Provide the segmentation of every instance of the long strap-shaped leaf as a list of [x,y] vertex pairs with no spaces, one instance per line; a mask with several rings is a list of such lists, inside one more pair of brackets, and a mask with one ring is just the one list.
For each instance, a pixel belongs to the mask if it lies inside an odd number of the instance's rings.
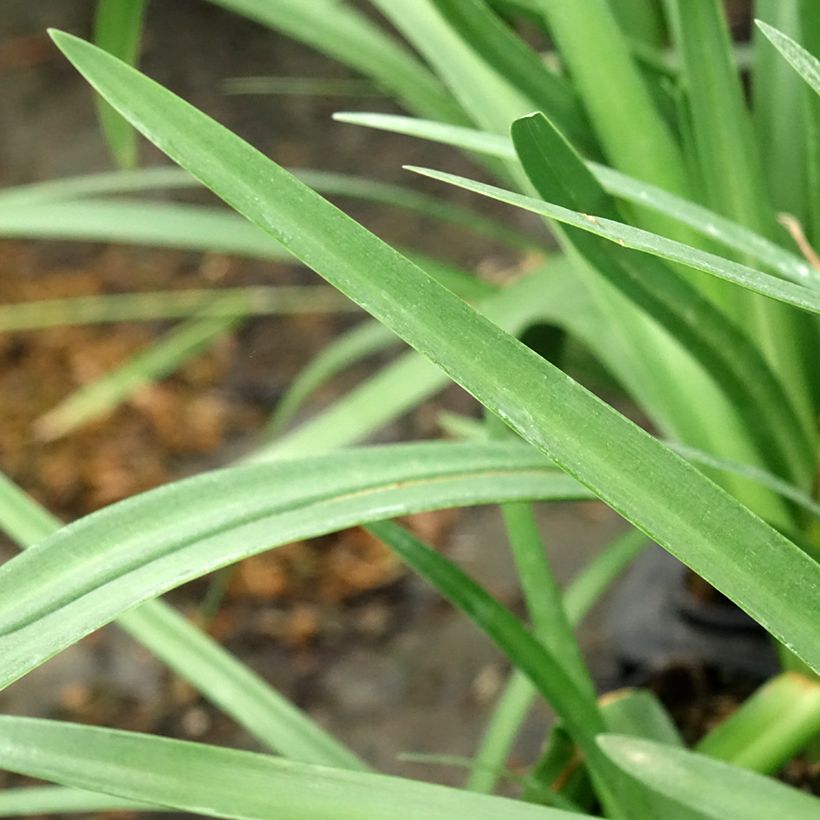
[[782,32],[762,21],[758,20],[756,25],[807,83],[813,88],[816,93],[820,95],[820,60]]
[[0,689],[84,635],[136,605],[200,575],[283,543],[337,531],[363,522],[432,509],[519,500],[590,498],[590,491],[551,466],[535,450],[517,445],[426,444],[373,448],[283,463],[255,465],[216,472],[173,484],[117,504],[71,524],[0,567],[0,613]]
[[820,292],[778,278],[764,272],[641,229],[594,215],[580,213],[549,203],[455,175],[429,169],[406,166],[410,170],[457,186],[584,230],[626,247],[645,252],[699,270],[761,294],[812,313],[820,313]]
[[35,719],[0,716],[0,767],[80,788],[101,789],[119,797],[150,802],[198,815],[259,820],[393,820],[398,817],[409,820],[499,820],[577,820],[577,814],[405,779],[299,763],[266,755],[134,733]]
[[820,814],[820,800],[774,780],[711,758],[647,740],[616,735],[605,735],[598,738],[599,745],[611,760],[633,777],[650,788],[695,812],[696,816],[716,820],[770,820],[776,816],[792,820],[815,820]]
[[87,43],[66,33],[54,32],[55,42],[101,94],[162,150],[194,174],[250,220],[265,228],[293,253],[434,362],[519,433],[616,510],[725,593],[814,668],[820,671],[820,566],[785,537],[780,535],[674,453],[482,316],[395,251],[236,136],[159,85]]

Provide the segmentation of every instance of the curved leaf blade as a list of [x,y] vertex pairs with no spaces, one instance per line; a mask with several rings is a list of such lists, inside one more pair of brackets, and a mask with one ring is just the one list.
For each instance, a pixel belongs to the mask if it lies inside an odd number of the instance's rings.
[[755,20],[756,25],[815,92],[820,95],[820,61],[813,55],[785,34],[774,27],[760,20]]
[[820,812],[820,800],[774,780],[702,755],[646,740],[616,735],[604,735],[598,738],[598,745],[614,763],[641,783],[707,818],[718,820],[769,820],[773,817],[787,817],[791,820],[815,820]]
[[604,238],[621,246],[644,252],[706,273],[752,291],[812,313],[820,313],[820,293],[730,260],[623,223],[588,214],[584,214],[539,200],[455,175],[415,166],[406,166],[407,170],[459,187],[549,218]]
[[403,818],[422,820],[452,820],[459,817],[474,820],[571,820],[579,815],[496,797],[470,794],[454,789],[400,778],[329,768],[253,753],[135,733],[51,721],[3,716],[0,720],[0,767],[83,789],[100,789],[122,798],[145,801],[196,814],[252,820],[394,820],[398,807]]
[[571,478],[551,468],[540,454],[520,445],[425,444],[370,448],[310,459],[240,467],[199,476],[134,497],[71,524],[0,567],[0,589],[16,591],[0,600],[0,649],[4,662],[0,675],[2,688],[57,652],[136,605],[196,577],[259,552],[294,540],[326,534],[364,522],[433,509],[515,500],[590,498],[590,493]]

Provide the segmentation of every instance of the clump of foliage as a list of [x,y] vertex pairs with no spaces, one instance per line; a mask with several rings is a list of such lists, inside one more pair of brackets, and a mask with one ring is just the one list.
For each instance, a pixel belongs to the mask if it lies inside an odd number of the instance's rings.
[[[315,47],[356,69],[403,105],[411,116],[340,115],[338,119],[445,143],[475,156],[497,186],[419,167],[411,170],[542,216],[560,247],[410,191],[329,175],[298,177],[132,67],[144,4],[102,0],[95,44],[53,31],[55,44],[100,95],[104,130],[120,162],[133,165],[138,131],[189,173],[156,168],[56,182],[0,193],[0,232],[150,242],[300,260],[376,319],[345,336],[309,367],[273,420],[269,437],[245,463],[147,492],[64,527],[7,481],[0,488],[0,524],[27,550],[0,568],[0,685],[6,686],[93,630],[114,619],[277,754],[261,755],[111,730],[16,717],[0,717],[0,766],[69,787],[22,790],[0,796],[6,814],[155,806],[225,817],[329,818],[380,817],[560,818],[599,812],[614,818],[817,818],[819,801],[772,778],[798,752],[815,755],[820,723],[820,513],[817,501],[820,296],[820,110],[820,8],[811,0],[759,0],[751,55],[733,46],[719,0],[371,0],[423,59],[345,0],[212,0]],[[363,524],[488,634],[515,668],[461,791],[378,775],[157,597],[173,587],[265,549]],[[650,538],[754,617],[778,644],[783,670],[690,751],[662,707],[648,692],[627,691],[601,701],[579,651],[572,627]],[[0,313],[9,328],[78,321],[199,314],[97,394],[57,416],[58,435],[145,379],[159,376],[239,316],[293,309],[327,292],[188,295],[174,301],[64,303]],[[314,188],[417,209],[544,254],[544,264],[501,290],[389,246],[324,199]],[[530,619],[529,629],[451,562],[389,519],[427,509],[501,503]],[[636,528],[608,548],[563,593],[557,588],[534,524],[531,502],[599,498]],[[341,449],[438,390],[449,378],[487,409],[487,424],[464,440]],[[647,433],[517,339],[516,334],[535,320],[559,326],[601,362],[659,433]],[[305,396],[326,377],[397,337],[414,348],[323,413],[283,434]],[[545,697],[559,717],[517,800],[490,796],[532,697]],[[105,193],[188,184],[193,177],[253,224],[220,210],[102,198]],[[547,60],[515,32],[520,19],[555,45]],[[751,95],[741,85],[740,58],[749,62]]]

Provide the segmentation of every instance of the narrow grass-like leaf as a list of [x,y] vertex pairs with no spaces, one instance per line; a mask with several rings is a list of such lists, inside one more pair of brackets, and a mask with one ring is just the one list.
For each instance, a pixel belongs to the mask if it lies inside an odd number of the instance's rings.
[[16,205],[42,204],[46,202],[104,195],[112,193],[118,194],[151,190],[182,189],[202,186],[197,180],[178,166],[158,166],[81,175],[54,179],[22,185],[0,188],[0,206],[4,209],[12,203]]
[[[760,29],[755,29],[752,34],[754,53],[754,72],[752,76],[752,97],[755,132],[761,155],[766,160],[763,164],[771,200],[776,210],[788,212],[804,224],[808,216],[808,186],[811,176],[805,172],[808,167],[807,129],[794,126],[803,119],[804,95],[810,93],[800,78],[766,38]],[[755,0],[754,15],[795,37],[800,30],[800,0]]]
[[313,0],[307,3],[300,0],[210,0],[213,4],[249,18],[304,43],[357,70],[394,94],[406,108],[420,115],[455,121],[463,119],[458,107],[435,76],[428,70],[403,46],[363,14],[346,4],[330,0]]
[[208,816],[262,820],[349,820],[366,817],[370,820],[394,820],[397,806],[407,820],[452,820],[459,817],[474,820],[571,820],[579,815],[531,806],[507,799],[469,794],[450,788],[376,774],[358,773],[283,760],[271,756],[140,734],[50,721],[0,716],[0,767],[79,788],[100,788],[119,797],[156,803],[174,809]]
[[0,567],[0,589],[15,589],[15,595],[0,601],[0,650],[4,657],[0,686],[7,685],[53,654],[137,604],[196,577],[283,543],[333,532],[369,520],[455,506],[544,498],[567,499],[589,498],[591,493],[568,476],[555,470],[534,450],[513,445],[430,444],[373,448],[304,460],[255,465],[215,472],[163,487],[104,509],[73,524]]
[[[813,270],[804,259],[785,250],[773,242],[709,209],[603,165],[591,162],[587,165],[607,192],[617,198],[663,214],[688,226],[701,235],[739,253],[756,259],[783,277],[799,284],[820,289],[820,272]],[[512,142],[504,136],[488,133],[465,127],[398,115],[359,112],[334,114],[334,119],[341,122],[403,134],[506,160],[518,160]]]
[[762,21],[757,19],[756,25],[815,92],[820,95],[820,60],[782,32]]
[[769,820],[773,817],[787,817],[791,820],[815,820],[820,810],[820,800],[769,778],[703,756],[651,741],[614,735],[599,737],[598,743],[606,755],[628,774],[655,791],[706,817],[716,820]]
[[[577,0],[569,4],[561,0],[538,0],[538,7],[544,15],[554,39],[569,70],[606,154],[612,164],[622,171],[674,193],[684,195],[689,189],[682,157],[671,130],[661,116],[635,63],[611,5],[593,0]],[[649,214],[649,227],[665,232],[669,222]],[[679,226],[672,225],[670,229],[680,231]]]
[[[715,210],[765,236],[773,236],[776,227],[763,174],[762,165],[738,72],[733,64],[728,26],[721,0],[700,0],[695,4],[670,0],[669,7],[675,39],[682,56],[696,161],[701,174],[706,203]],[[814,425],[814,412],[809,398],[805,351],[814,340],[804,317],[738,290],[727,288],[722,283],[706,282],[708,291],[736,321],[746,326],[779,375],[789,395],[807,422]]]
[[[297,256],[429,358],[528,441],[734,601],[814,668],[820,670],[820,645],[817,626],[820,618],[820,565],[719,488],[688,463],[485,318],[400,255],[246,143],[162,87],[93,46],[63,32],[51,35],[71,61],[124,116],[161,148],[252,221],[265,228]],[[742,268],[743,275],[755,281],[764,274]],[[797,287],[777,279],[777,288]],[[573,220],[588,221],[568,210]],[[760,565],[773,570],[761,576]]]
[[472,46],[443,16],[432,0],[418,0],[396,3],[391,0],[370,0],[415,47],[433,67],[473,121],[489,132],[505,133],[511,121],[529,110],[532,104],[507,78],[479,56]]
[[49,440],[63,436],[80,426],[111,411],[143,387],[172,373],[190,359],[202,352],[242,317],[229,314],[220,316],[194,317],[177,327],[114,370],[81,387],[36,421],[35,428],[41,438]]
[[423,577],[446,598],[469,617],[529,679],[559,714],[573,737],[587,756],[588,762],[594,771],[599,757],[592,736],[601,731],[604,724],[597,708],[593,692],[585,686],[580,688],[551,650],[525,629],[516,617],[448,559],[426,545],[405,529],[389,520],[368,524],[367,529],[382,541],[417,573]]
[[132,811],[165,811],[163,807],[112,796],[98,792],[55,786],[36,786],[0,790],[0,817],[11,817],[36,816],[71,813],[110,812],[125,810]]
[[774,774],[803,750],[820,732],[820,681],[794,672],[785,672],[770,680],[739,706],[737,710],[700,740],[696,747],[699,752],[763,774]]
[[[293,759],[342,768],[364,770],[368,767],[354,754],[282,696],[265,681],[211,638],[162,601],[152,600],[122,616],[116,621],[124,631],[163,661],[170,669],[189,682],[227,715],[235,720],[263,745]],[[24,549],[55,533],[62,526],[60,522],[0,473],[0,528]]]
[[359,312],[358,307],[333,288],[320,286],[250,286],[232,288],[175,290],[109,294],[6,304],[0,305],[0,332],[15,332],[53,327],[134,321],[152,321],[190,317],[194,314],[214,317]]
[[63,201],[17,206],[11,203],[0,211],[0,235],[5,237],[112,242],[168,247],[190,250],[238,254],[263,259],[288,260],[292,258],[277,242],[253,226],[218,207],[137,201],[83,199],[76,201]]
[[[536,690],[528,678],[519,670],[513,670],[487,724],[474,759],[476,766],[471,773],[467,788],[487,793],[492,791],[497,779],[496,772],[503,767],[518,733],[535,698]],[[643,534],[634,530],[615,540],[587,564],[570,583],[561,597],[568,618],[573,625],[577,625],[609,587],[649,543]]]
[[367,79],[282,76],[248,76],[229,78],[223,81],[222,86],[225,93],[231,95],[272,95],[323,96],[382,97],[386,94]]
[[395,334],[377,322],[367,321],[340,335],[325,347],[298,375],[292,382],[278,403],[267,425],[266,433],[274,437],[288,425],[308,397],[322,385],[343,370],[367,357],[391,347],[399,342]]
[[812,313],[820,313],[820,295],[817,291],[783,280],[761,271],[644,230],[593,215],[580,213],[489,185],[454,175],[429,169],[407,166],[408,170],[460,187],[581,229],[602,237],[621,246],[638,250],[699,270],[752,291]]
[[[148,0],[98,0],[94,24],[94,41],[101,48],[130,64],[134,64],[136,60],[146,7]],[[103,99],[98,99],[98,112],[104,134],[112,154],[119,165],[124,168],[132,168],[137,162],[137,134],[128,122],[115,111]]]
[[587,147],[591,144],[589,125],[572,88],[561,76],[549,70],[542,59],[489,8],[485,0],[433,0],[434,4],[465,41],[491,66],[539,109],[545,112],[581,145]]

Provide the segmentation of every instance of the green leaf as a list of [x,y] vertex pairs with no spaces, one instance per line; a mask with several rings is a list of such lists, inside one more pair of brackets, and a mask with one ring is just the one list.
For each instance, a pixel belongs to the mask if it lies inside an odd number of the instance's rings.
[[273,240],[255,227],[220,208],[205,206],[138,201],[81,199],[77,201],[59,201],[37,204],[10,205],[0,210],[0,236],[6,237],[116,242],[177,248],[189,250],[237,254],[264,259],[288,260],[292,257]]
[[[528,678],[516,668],[510,675],[488,721],[474,759],[475,764],[466,788],[486,793],[492,791],[497,779],[497,773],[504,765],[516,736],[534,701],[536,690]],[[576,626],[615,580],[649,543],[643,534],[633,530],[615,540],[587,564],[570,583],[561,597],[568,619]]]
[[813,88],[816,93],[820,95],[820,61],[792,39],[777,29],[760,20],[755,20],[756,25],[807,83]]
[[763,774],[774,774],[800,753],[820,734],[820,680],[793,672],[784,672],[768,681],[699,741],[696,748],[699,752]]
[[[763,166],[771,199],[776,210],[790,213],[802,223],[806,222],[808,215],[808,197],[810,176],[807,172],[809,158],[807,146],[808,128],[794,126],[804,118],[804,94],[810,93],[799,77],[758,28],[752,32],[754,55],[754,71],[752,77],[752,99],[755,130],[761,156],[766,158]],[[755,0],[754,15],[795,37],[800,30],[800,0]]]
[[[658,111],[641,74],[631,55],[627,41],[617,22],[612,5],[594,0],[577,0],[568,4],[562,0],[538,0],[538,6],[547,21],[553,38],[570,73],[607,157],[619,170],[677,194],[687,194],[688,185],[681,154],[671,130]],[[650,215],[647,219],[653,230],[666,230],[667,221]]]
[[322,286],[251,286],[231,288],[193,289],[122,293],[40,300],[0,305],[0,332],[13,332],[51,327],[131,321],[152,321],[190,317],[194,314],[216,317],[220,316],[313,314],[331,312],[358,312],[358,307],[333,288]]
[[[299,258],[430,359],[529,442],[752,615],[763,626],[816,669],[820,671],[820,566],[673,452],[500,329],[400,255],[246,143],[162,87],[89,44],[65,33],[53,32],[54,41],[102,94],[145,135],[252,221],[263,227]],[[586,222],[583,217],[567,211],[574,221]],[[775,280],[782,289],[791,283]],[[771,570],[761,576],[761,565]],[[751,270],[751,278],[764,276]]]
[[517,445],[485,445],[433,444],[374,448],[303,460],[235,468],[193,478],[121,502],[72,524],[0,567],[0,587],[15,589],[14,601],[0,602],[0,650],[4,658],[0,685],[5,686],[60,650],[135,605],[201,575],[283,543],[332,532],[385,516],[465,505],[540,498],[590,498],[589,492],[569,477],[551,468],[539,453]]
[[[537,109],[545,112],[581,145],[590,146],[590,129],[575,93],[565,79],[547,68],[543,59],[534,51],[492,11],[484,0],[433,0],[436,7],[465,42],[490,66],[523,94]],[[447,59],[453,59],[448,53]]]
[[815,820],[820,810],[820,800],[769,778],[690,752],[645,740],[615,735],[604,735],[598,739],[599,746],[612,761],[630,775],[653,790],[699,813],[704,817],[716,820],[770,820],[774,817],[787,817],[791,820]]
[[451,820],[455,818],[527,820],[568,820],[579,815],[531,806],[506,799],[473,794],[411,780],[366,773],[358,773],[283,760],[271,756],[133,733],[43,720],[2,716],[0,720],[0,765],[5,769],[85,789],[102,789],[119,797],[150,802],[194,814],[253,820],[380,820],[395,819],[398,806],[404,819]]
[[430,169],[406,166],[409,170],[541,215],[589,232],[625,247],[645,252],[704,272],[752,291],[812,313],[820,313],[820,293],[778,278],[764,272],[655,234],[622,223],[591,215],[577,212],[486,184]]
[[[147,4],[147,0],[98,0],[94,24],[94,41],[101,48],[129,64],[135,64]],[[98,98],[98,113],[108,146],[116,162],[123,168],[132,168],[137,163],[137,148],[136,133],[129,123],[116,112],[107,102]]]
[[382,97],[386,95],[368,79],[314,77],[306,76],[247,76],[226,78],[221,85],[227,95],[285,95],[307,96]]
[[479,626],[517,668],[526,675],[562,719],[573,738],[583,751],[588,765],[594,773],[599,771],[605,779],[605,771],[600,765],[600,755],[593,738],[604,726],[588,677],[580,686],[576,675],[571,673],[564,667],[554,651],[525,629],[517,618],[447,558],[426,545],[405,529],[389,520],[368,524],[367,530],[380,539],[408,565]]
[[172,373],[189,360],[205,350],[242,317],[229,314],[221,316],[193,317],[172,330],[117,368],[79,388],[36,421],[35,428],[39,437],[50,440],[66,435],[80,426],[111,411],[142,388]]
[[163,811],[162,807],[138,802],[101,793],[55,786],[34,786],[36,787],[8,788],[0,791],[0,817],[19,817],[23,816],[87,812],[108,812],[126,809],[132,811]]

